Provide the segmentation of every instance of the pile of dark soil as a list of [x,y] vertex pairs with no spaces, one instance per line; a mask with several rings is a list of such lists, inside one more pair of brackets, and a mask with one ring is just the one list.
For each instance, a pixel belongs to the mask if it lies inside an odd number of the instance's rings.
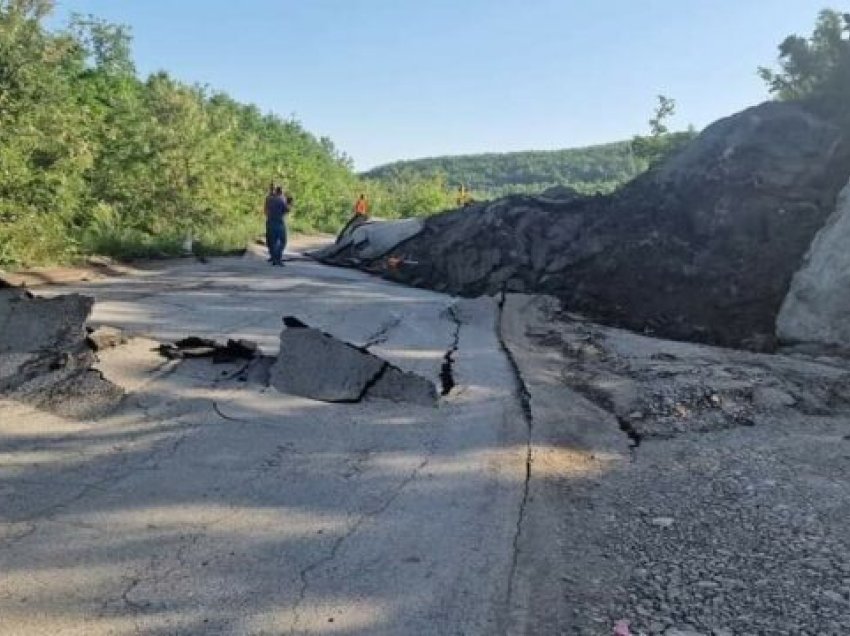
[[713,124],[678,155],[609,196],[540,197],[513,196],[428,218],[422,231],[377,260],[392,262],[390,267],[345,251],[326,261],[349,264],[354,261],[400,282],[466,296],[493,294],[502,290],[554,294],[569,308],[599,321],[665,337],[762,350],[773,348],[776,317],[792,278],[812,240],[834,208],[838,194],[850,174],[850,143],[838,126],[815,115],[798,103],[766,103]]

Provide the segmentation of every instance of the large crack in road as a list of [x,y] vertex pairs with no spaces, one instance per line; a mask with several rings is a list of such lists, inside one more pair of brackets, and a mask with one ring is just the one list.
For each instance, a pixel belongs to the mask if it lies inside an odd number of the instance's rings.
[[506,358],[513,374],[516,385],[516,397],[518,401],[526,429],[526,440],[525,471],[521,498],[516,517],[516,522],[512,545],[512,554],[506,591],[505,608],[506,615],[510,612],[514,601],[514,592],[520,556],[520,544],[523,532],[530,491],[533,469],[533,433],[534,421],[531,403],[531,394],[525,382],[518,364],[505,339],[503,329],[504,309],[507,295],[503,292],[498,305],[497,336],[500,347]]

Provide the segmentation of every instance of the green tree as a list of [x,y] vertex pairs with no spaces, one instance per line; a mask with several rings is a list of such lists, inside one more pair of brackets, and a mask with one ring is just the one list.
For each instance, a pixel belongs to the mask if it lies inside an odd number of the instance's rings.
[[657,96],[658,102],[653,117],[649,120],[651,135],[656,138],[660,137],[670,132],[666,122],[675,114],[676,106],[675,100],[662,95]]
[[84,56],[76,41],[67,35],[51,36],[42,29],[40,22],[51,7],[50,2],[31,0],[0,0],[0,261],[30,260],[35,261],[50,259],[74,249],[75,241],[64,229],[74,224],[86,186],[85,175],[94,158],[89,136],[89,115],[78,101],[74,79],[84,66]]
[[825,9],[819,15],[812,35],[808,38],[793,35],[786,38],[779,46],[779,71],[763,67],[758,70],[759,74],[767,83],[770,91],[778,98],[784,100],[809,100],[827,113],[850,121],[850,22],[850,13],[843,14],[835,10]]
[[650,136],[635,136],[630,144],[635,157],[643,167],[650,167],[658,164],[677,152],[693,139],[696,135],[696,131],[690,126],[687,131],[671,133],[668,126],[669,119],[675,115],[676,105],[675,100],[662,95],[658,95],[658,102],[653,115],[649,120]]

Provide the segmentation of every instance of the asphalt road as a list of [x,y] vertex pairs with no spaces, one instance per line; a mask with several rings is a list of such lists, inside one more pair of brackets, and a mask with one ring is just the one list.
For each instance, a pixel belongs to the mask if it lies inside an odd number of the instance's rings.
[[[516,631],[510,600],[516,586],[518,534],[527,493],[528,426],[519,397],[516,374],[497,337],[498,306],[493,300],[461,301],[443,295],[401,287],[354,272],[299,261],[273,269],[256,254],[242,258],[162,263],[137,275],[39,291],[46,294],[79,291],[97,298],[92,323],[120,327],[138,337],[129,344],[103,354],[100,367],[107,376],[130,393],[120,412],[93,423],[65,420],[12,401],[0,401],[0,634],[490,634]],[[192,335],[256,340],[266,355],[276,354],[283,315],[291,315],[436,381],[451,348],[456,389],[434,409],[378,400],[338,406],[280,394],[253,377],[238,382],[238,368],[206,361],[167,362],[151,351],[154,342]]]
[[[843,634],[850,620],[850,369],[846,360],[795,353],[771,356],[654,339],[563,315],[556,301],[541,297],[465,300],[394,285],[361,273],[298,260],[280,271],[255,254],[238,259],[166,262],[119,278],[38,290],[44,294],[81,291],[97,298],[92,322],[123,328],[137,337],[101,355],[99,368],[129,393],[121,410],[97,422],[62,419],[18,402],[0,398],[0,635],[259,634],[540,635],[611,636],[617,623],[637,636],[729,636],[733,634]],[[448,358],[455,386],[434,408],[377,399],[334,405],[278,393],[265,382],[264,363],[215,365],[208,360],[166,361],[154,351],[157,342],[190,336],[255,339],[267,356],[276,356],[283,317],[288,314],[441,384],[441,372]]]

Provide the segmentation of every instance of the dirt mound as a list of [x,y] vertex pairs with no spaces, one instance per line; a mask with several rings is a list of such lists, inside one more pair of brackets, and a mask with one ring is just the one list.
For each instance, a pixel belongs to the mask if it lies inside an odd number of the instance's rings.
[[101,374],[92,367],[96,360],[95,354],[86,342],[85,324],[94,302],[91,298],[75,294],[66,295],[48,299],[36,298],[24,291],[13,289],[0,289],[0,395],[23,401],[64,416],[79,418],[96,417],[114,408],[123,398],[123,391],[103,378]]
[[[776,316],[789,285],[816,233],[834,209],[837,195],[850,173],[850,142],[835,125],[817,117],[796,103],[767,103],[715,123],[668,163],[642,176],[611,196],[564,198],[513,196],[429,218],[421,232],[386,253],[402,266],[384,268],[389,277],[406,283],[464,295],[492,294],[501,290],[555,294],[569,307],[584,312],[596,320],[667,337],[758,349],[771,349]],[[344,263],[359,257],[355,246],[328,260]],[[373,268],[376,262],[361,257],[360,263]]]

